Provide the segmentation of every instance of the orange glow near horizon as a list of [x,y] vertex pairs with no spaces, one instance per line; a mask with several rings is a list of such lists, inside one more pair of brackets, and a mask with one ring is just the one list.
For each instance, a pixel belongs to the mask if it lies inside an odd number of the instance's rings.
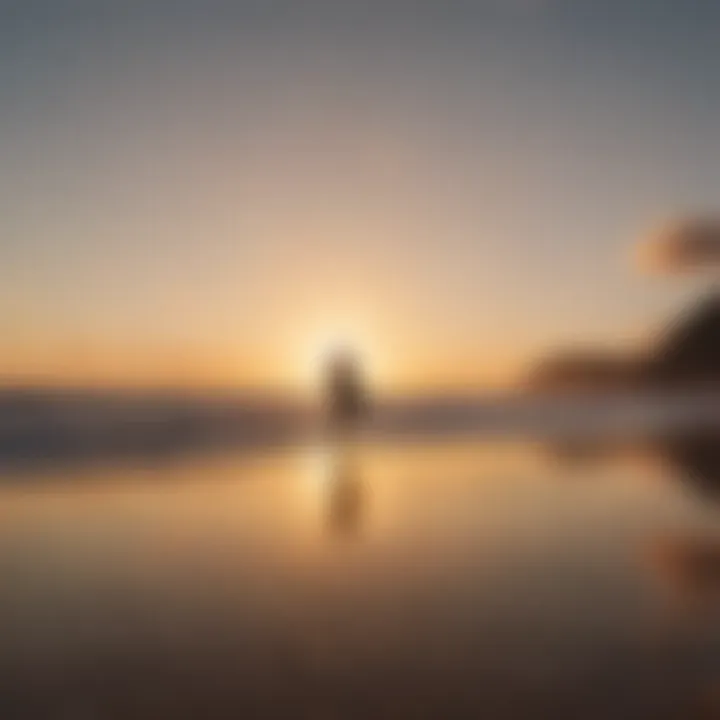
[[[392,302],[388,292],[365,297],[348,289],[329,289],[308,297],[288,279],[278,285],[288,293],[287,302],[252,309],[263,321],[249,329],[214,316],[188,319],[188,331],[174,339],[145,332],[116,334],[110,327],[80,335],[56,327],[52,336],[26,331],[6,335],[0,351],[0,384],[78,387],[280,392],[313,397],[319,391],[323,367],[330,354],[341,347],[355,353],[372,393],[393,394],[448,392],[507,387],[535,352],[523,344],[524,337],[507,337],[507,348],[456,344],[426,315]],[[185,316],[182,302],[177,308],[164,308],[172,322]]]
[[313,330],[293,346],[245,354],[241,348],[200,348],[179,346],[162,349],[79,344],[75,346],[11,348],[4,352],[0,369],[0,385],[31,385],[64,387],[226,390],[276,390],[313,397],[320,388],[323,367],[328,357],[337,349],[343,348],[355,353],[371,390],[381,393],[431,392],[504,387],[510,385],[524,365],[517,356],[494,354],[481,357],[454,357],[428,353],[421,355],[407,348],[386,345],[370,332],[335,324]]

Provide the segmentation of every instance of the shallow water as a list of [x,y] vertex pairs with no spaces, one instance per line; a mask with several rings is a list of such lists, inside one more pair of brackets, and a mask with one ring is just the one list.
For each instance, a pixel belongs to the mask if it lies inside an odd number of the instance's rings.
[[566,464],[531,443],[439,443],[427,445],[369,445],[335,453],[323,448],[303,448],[282,454],[201,457],[151,466],[109,466],[6,476],[0,488],[0,713],[3,718],[481,717],[714,717],[720,694],[720,506],[690,483],[689,470],[645,455]]

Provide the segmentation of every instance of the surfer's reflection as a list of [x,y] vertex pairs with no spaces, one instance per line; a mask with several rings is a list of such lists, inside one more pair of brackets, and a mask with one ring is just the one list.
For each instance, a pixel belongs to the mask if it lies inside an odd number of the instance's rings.
[[362,479],[358,462],[349,452],[343,451],[331,466],[331,474],[327,487],[326,526],[333,535],[345,537],[356,536],[361,532],[364,519],[366,499],[365,487]]

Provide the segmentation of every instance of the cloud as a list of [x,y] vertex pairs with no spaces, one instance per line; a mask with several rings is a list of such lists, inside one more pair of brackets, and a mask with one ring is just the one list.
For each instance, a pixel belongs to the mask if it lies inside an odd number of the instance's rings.
[[681,220],[665,223],[650,233],[642,240],[637,249],[636,260],[642,271],[667,274],[677,274],[707,269],[720,269],[720,216]]

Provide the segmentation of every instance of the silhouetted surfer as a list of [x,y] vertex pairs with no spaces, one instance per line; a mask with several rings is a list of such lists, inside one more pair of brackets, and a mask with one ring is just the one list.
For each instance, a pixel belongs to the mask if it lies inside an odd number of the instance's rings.
[[366,414],[368,405],[365,389],[358,364],[354,356],[349,351],[342,351],[333,356],[330,360],[326,373],[326,410],[330,431],[346,435],[355,429]]

